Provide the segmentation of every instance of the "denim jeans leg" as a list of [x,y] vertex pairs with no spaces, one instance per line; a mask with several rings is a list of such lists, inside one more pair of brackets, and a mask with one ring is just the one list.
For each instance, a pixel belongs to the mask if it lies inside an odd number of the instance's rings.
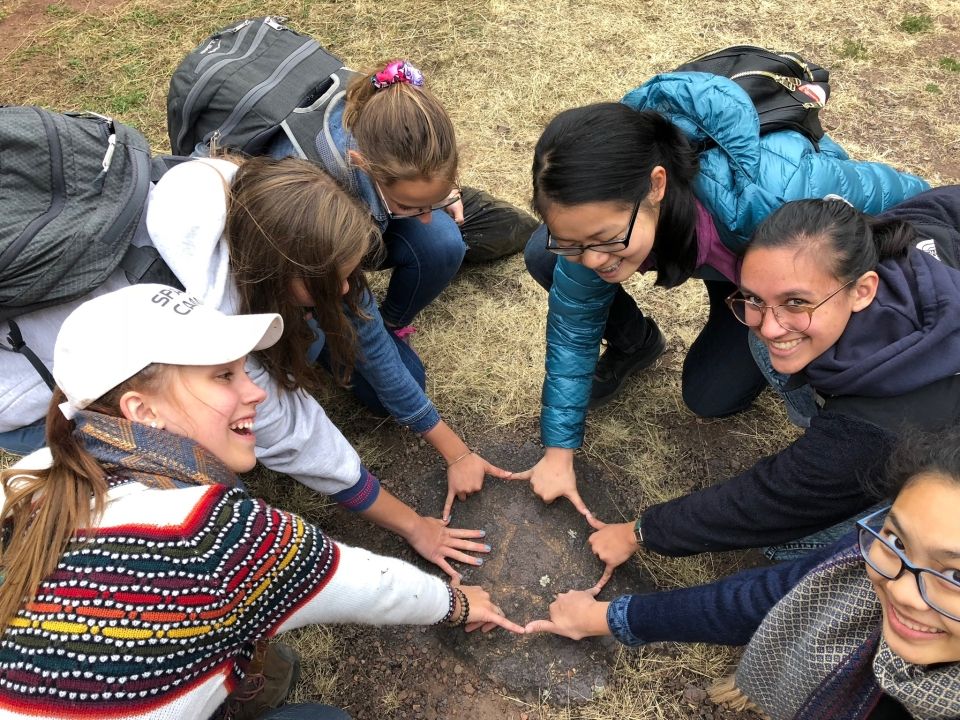
[[380,306],[381,315],[390,327],[408,326],[417,314],[434,300],[452,280],[462,263],[466,249],[459,227],[444,211],[432,212],[430,223],[425,223],[416,218],[390,220],[383,235],[387,255],[380,268],[393,268],[386,295]]
[[785,387],[791,376],[778,372],[773,368],[767,347],[753,332],[749,332],[748,343],[750,351],[758,367],[768,382],[783,399],[785,403],[788,417],[792,423],[802,428],[809,428],[812,417],[818,412],[814,391],[808,383],[786,391]]
[[887,505],[889,501],[884,501],[869,508],[848,519],[842,521],[832,526],[793,541],[763,548],[763,553],[766,558],[775,562],[789,561],[798,559],[814,551],[831,545],[841,538],[856,529],[856,521],[874,512]]
[[766,386],[766,381],[750,355],[746,337],[748,329],[737,320],[725,305],[724,300],[736,287],[730,281],[704,280],[710,302],[707,322],[691,346],[684,360],[682,375],[682,397],[688,408],[701,417],[724,417],[747,409]]
[[[633,298],[622,286],[618,286],[617,291],[611,304],[603,337],[609,344],[626,353],[632,353],[644,345],[648,338],[648,324],[646,319]],[[530,275],[543,287],[549,291],[552,285],[554,272],[558,257],[555,253],[546,250],[547,227],[542,223],[532,235],[525,248],[524,253],[525,264]]]
[[333,706],[313,703],[305,703],[301,704],[292,704],[284,705],[260,716],[261,720],[351,720],[351,716],[344,711]]
[[[354,370],[350,383],[350,388],[354,396],[375,415],[382,417],[389,417],[390,413],[385,409],[373,387],[358,371]],[[396,346],[401,360],[410,374],[421,388],[425,389],[426,374],[425,367],[417,354],[411,347],[391,333],[387,333]],[[330,364],[328,347],[324,346],[320,351],[317,359],[329,372]]]
[[31,424],[6,432],[0,433],[0,450],[19,455],[26,455],[39,449],[45,445],[45,418]]

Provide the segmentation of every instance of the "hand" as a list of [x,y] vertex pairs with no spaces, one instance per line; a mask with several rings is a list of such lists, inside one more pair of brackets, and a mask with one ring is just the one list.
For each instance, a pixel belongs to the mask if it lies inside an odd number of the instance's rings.
[[[469,605],[469,613],[467,623],[464,628],[466,632],[472,632],[477,629],[481,629],[484,633],[488,632],[498,626],[502,627],[511,632],[521,634],[525,633],[524,627],[517,624],[506,618],[502,610],[493,603],[488,593],[481,586],[459,586],[459,581],[455,580],[450,584],[455,587],[459,587],[467,597]],[[458,606],[455,611],[459,610]]]
[[468,538],[483,538],[486,533],[482,530],[476,530],[449,528],[446,522],[436,518],[419,516],[413,529],[406,537],[411,546],[425,559],[437,565],[452,578],[459,579],[460,575],[448,562],[447,558],[474,565],[482,565],[483,561],[468,554],[463,551],[489,553],[491,548],[486,544],[473,542]]
[[559,497],[566,497],[580,513],[588,518],[593,517],[578,493],[573,465],[573,450],[564,448],[547,448],[543,457],[533,468],[524,472],[513,474],[513,479],[522,480],[530,480],[533,490],[545,503],[550,504]]
[[592,550],[597,557],[606,564],[603,575],[593,588],[598,592],[607,583],[616,567],[627,561],[639,548],[634,532],[634,522],[607,524],[589,515],[586,520],[597,531],[590,535],[589,542]]
[[484,478],[487,474],[505,479],[511,478],[514,474],[491,464],[476,453],[471,453],[447,467],[448,491],[442,516],[445,521],[449,521],[454,498],[464,501],[468,495],[481,490],[484,482]]
[[464,208],[462,198],[444,208],[444,210],[459,226],[464,222]]
[[550,619],[535,620],[528,623],[525,628],[526,633],[549,632],[576,640],[586,637],[612,634],[606,620],[606,614],[609,603],[595,601],[599,590],[595,587],[584,591],[571,591],[558,595],[556,600],[549,607]]

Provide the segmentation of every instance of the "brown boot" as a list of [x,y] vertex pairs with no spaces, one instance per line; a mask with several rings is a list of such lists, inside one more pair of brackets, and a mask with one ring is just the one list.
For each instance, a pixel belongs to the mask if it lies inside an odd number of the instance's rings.
[[253,657],[248,665],[246,676],[243,681],[228,698],[224,706],[223,720],[255,720],[267,712],[283,704],[297,682],[300,672],[300,664],[298,655],[292,648],[282,643],[262,639],[257,642]]

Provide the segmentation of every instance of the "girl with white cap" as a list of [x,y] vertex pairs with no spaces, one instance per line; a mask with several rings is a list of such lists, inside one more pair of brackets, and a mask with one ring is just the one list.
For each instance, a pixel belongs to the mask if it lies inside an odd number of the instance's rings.
[[[117,718],[220,717],[231,694],[249,690],[267,636],[312,623],[360,622],[463,625],[468,630],[498,626],[520,633],[480,587],[453,587],[402,562],[338,544],[304,520],[247,496],[235,477],[256,464],[252,429],[258,405],[266,395],[243,371],[246,353],[272,346],[284,332],[281,317],[274,314],[226,316],[173,288],[138,284],[81,304],[64,322],[56,343],[53,373],[58,385],[45,422],[50,466],[40,471],[13,469],[3,472],[0,620],[0,715],[7,717],[81,718],[95,714]],[[343,718],[334,708],[284,708],[285,717]]]

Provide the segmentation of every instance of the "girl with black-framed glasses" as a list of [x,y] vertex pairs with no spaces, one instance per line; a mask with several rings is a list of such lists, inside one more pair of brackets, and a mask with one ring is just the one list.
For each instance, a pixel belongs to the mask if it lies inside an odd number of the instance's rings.
[[551,632],[576,639],[594,635],[612,635],[629,646],[662,641],[701,642],[747,646],[735,674],[712,687],[711,698],[739,709],[754,708],[775,720],[888,720],[956,718],[960,712],[960,426],[936,434],[914,435],[904,440],[875,484],[893,504],[860,520],[857,528],[830,547],[804,558],[770,567],[752,569],[708,585],[645,595],[626,595],[609,602],[596,601],[597,590],[564,592],[550,607],[550,618],[527,623],[527,632]]

